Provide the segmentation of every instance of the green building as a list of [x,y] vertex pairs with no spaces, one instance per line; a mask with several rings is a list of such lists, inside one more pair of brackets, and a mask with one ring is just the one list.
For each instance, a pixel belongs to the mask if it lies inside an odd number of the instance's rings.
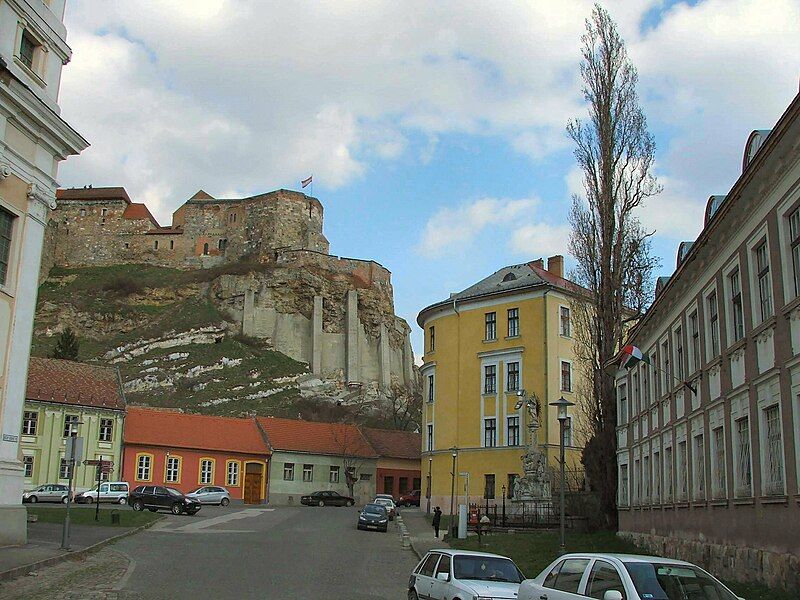
[[[103,475],[103,480],[118,480],[122,472],[121,457],[123,425],[125,414],[125,401],[119,377],[115,368],[93,365],[72,361],[31,357],[29,369],[20,445],[24,470],[25,490],[47,483],[68,483],[68,466],[65,457],[66,437],[73,436],[84,438],[83,459],[97,459],[112,460],[114,464],[111,474]],[[78,492],[95,487],[97,474],[96,467],[82,464],[76,466],[73,487]]]

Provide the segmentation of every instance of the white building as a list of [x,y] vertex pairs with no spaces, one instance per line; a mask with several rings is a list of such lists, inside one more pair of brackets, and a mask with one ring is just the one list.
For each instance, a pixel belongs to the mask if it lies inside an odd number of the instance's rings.
[[89,144],[59,116],[58,95],[62,68],[70,59],[71,51],[65,42],[66,32],[63,22],[65,0],[0,0],[0,431],[0,545],[24,543],[26,539],[26,512],[21,503],[23,472],[19,443],[42,246],[48,209],[55,206],[56,175],[59,162],[84,150]]

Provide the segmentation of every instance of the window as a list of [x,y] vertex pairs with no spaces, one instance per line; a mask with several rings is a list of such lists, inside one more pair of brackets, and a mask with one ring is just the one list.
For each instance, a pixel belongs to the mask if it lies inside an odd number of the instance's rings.
[[432,451],[434,449],[433,430],[433,424],[427,424],[427,447],[428,451]]
[[709,318],[709,333],[711,358],[716,357],[720,351],[719,327],[718,314],[717,297],[716,292],[713,292],[707,299]]
[[166,461],[165,472],[165,483],[175,483],[179,482],[180,474],[180,457],[174,456],[168,456]]
[[507,310],[508,318],[508,337],[515,337],[519,336],[519,308],[513,308]]
[[435,350],[435,328],[436,327],[432,326],[429,329],[429,352],[434,352]]
[[693,372],[697,371],[700,367],[700,343],[699,330],[698,315],[696,311],[689,316],[689,321],[691,341],[690,371]]
[[792,270],[794,282],[794,296],[800,296],[800,207],[789,216],[789,226],[792,261]]
[[731,292],[732,317],[733,321],[732,325],[733,329],[732,333],[733,341],[739,341],[744,335],[744,324],[742,298],[739,271],[737,267],[729,276],[730,294]]
[[668,393],[670,388],[671,380],[669,349],[669,345],[667,339],[662,344],[661,351],[662,387],[661,391],[662,395]]
[[170,240],[169,243],[169,249],[172,250],[174,249],[174,240]]
[[226,250],[227,244],[227,239],[222,238],[218,240],[218,249],[222,251]]
[[623,383],[617,387],[618,405],[618,425],[623,425],[628,422],[627,405],[627,384]]
[[27,31],[23,31],[19,51],[19,57],[21,61],[28,69],[33,70],[34,68],[34,60],[35,52],[39,45]]
[[303,464],[303,482],[313,482],[313,465],[309,464]]
[[64,458],[61,458],[59,468],[59,479],[69,479],[70,475],[70,465],[68,459]]
[[629,506],[629,484],[628,465],[624,464],[620,465],[619,490],[619,502],[621,506]]
[[137,462],[136,481],[151,481],[152,456],[144,454],[140,454],[137,458]]
[[437,561],[441,555],[437,553],[432,553],[428,555],[425,561],[422,565],[418,574],[429,577],[434,577],[434,569],[437,563]]
[[653,501],[656,503],[660,502],[661,496],[661,471],[660,452],[654,452],[652,460],[653,478],[652,476]]
[[0,285],[5,285],[7,282],[8,269],[10,260],[11,245],[13,228],[14,216],[13,214],[3,209],[0,209]]
[[520,435],[519,416],[507,417],[507,446],[518,446],[520,443]]
[[545,579],[543,583],[543,587],[552,589],[554,586],[558,576],[560,569],[563,564],[563,560],[555,566],[548,574]]
[[696,500],[705,500],[705,456],[704,435],[701,434],[694,437],[694,454],[693,458],[694,466],[694,496]]
[[108,213],[108,209],[106,208],[101,208],[101,217],[106,217]]
[[484,393],[488,394],[496,392],[496,365],[486,365],[484,368]]
[[81,217],[85,217],[86,215],[86,210],[85,208],[81,208],[79,212],[79,213]]
[[561,390],[563,391],[572,392],[571,371],[571,364],[567,361],[561,361]]
[[589,559],[568,559],[564,561],[552,589],[578,594],[579,585],[585,570],[589,563]]
[[23,419],[22,434],[23,435],[35,436],[37,434],[38,416],[38,411],[24,411]]
[[507,483],[508,481],[506,492],[508,500],[514,498],[514,490],[518,476],[518,474],[507,474]]
[[507,365],[507,391],[515,391],[519,390],[520,377],[519,368],[519,362],[508,362]]
[[560,309],[560,335],[567,337],[571,337],[571,327],[570,308],[562,306]]
[[563,432],[563,442],[565,447],[569,447],[573,445],[572,432],[572,425],[571,427],[572,417],[568,417],[564,423]]
[[644,364],[641,371],[641,377],[643,393],[643,398],[644,406],[649,407],[650,405],[650,384],[649,373],[650,365]]
[[664,491],[665,501],[671,502],[673,499],[673,450],[671,446],[664,449]]
[[76,437],[78,433],[78,423],[79,417],[76,415],[67,414],[64,419],[63,437]]
[[760,320],[763,321],[772,316],[772,298],[769,259],[767,242],[765,241],[755,250],[758,284],[760,316]]
[[744,417],[735,421],[736,431],[736,445],[737,449],[736,462],[736,470],[737,478],[736,495],[748,497],[752,495],[752,481],[750,449],[749,417]]
[[294,481],[294,463],[284,463],[283,478],[286,481]]
[[625,589],[618,572],[611,564],[601,560],[597,560],[594,564],[590,572],[586,589],[586,595],[591,598],[602,600],[606,591],[617,591],[625,595]]
[[213,459],[201,459],[200,464],[200,471],[199,484],[212,484],[214,477],[214,463]]
[[484,499],[495,499],[495,474],[485,474],[485,480]]
[[713,498],[726,498],[726,468],[724,431],[722,427],[718,427],[712,431],[713,453]]
[[449,555],[443,554],[436,568],[436,574],[434,577],[441,573],[447,574],[449,578],[450,573],[451,559]]
[[435,398],[434,391],[434,375],[428,375],[428,402],[433,404]]
[[339,483],[339,478],[340,470],[339,466],[330,466],[329,477],[329,483]]
[[651,474],[650,469],[650,457],[645,455],[642,459],[642,500],[646,503],[649,499]]
[[107,418],[101,418],[100,421],[99,437],[99,441],[110,442],[113,438],[113,419]]
[[159,245],[159,241],[158,240],[154,240],[153,246],[154,250],[158,250]]
[[496,418],[484,418],[484,447],[495,447],[497,439],[496,432]]
[[358,479],[361,481],[369,481],[371,480],[372,474],[368,473],[360,473]]
[[634,488],[633,500],[634,504],[639,504],[641,501],[641,495],[642,491],[641,488],[642,476],[641,465],[640,460],[636,459],[634,462],[633,480]]
[[209,253],[209,245],[208,243],[204,243],[203,248],[203,255],[208,255]]
[[24,456],[23,458],[24,474],[25,479],[29,479],[33,477],[34,461],[34,456]]
[[231,486],[239,486],[240,470],[240,465],[238,461],[228,461],[226,471],[226,485]]
[[125,242],[124,244],[124,248],[129,250],[130,246],[129,242]]
[[683,381],[684,379],[684,360],[683,343],[682,328],[678,327],[675,331],[675,346],[676,362],[675,369],[678,380]]
[[632,415],[636,415],[640,412],[641,408],[640,401],[640,394],[638,374],[635,370],[631,375],[631,386],[632,398],[631,411]]
[[678,443],[678,500],[687,500],[687,443],[685,440]]
[[764,410],[763,414],[766,427],[766,458],[765,495],[779,495],[784,493],[782,432],[778,405],[774,405]]
[[496,339],[496,312],[485,313],[485,340],[490,341]]

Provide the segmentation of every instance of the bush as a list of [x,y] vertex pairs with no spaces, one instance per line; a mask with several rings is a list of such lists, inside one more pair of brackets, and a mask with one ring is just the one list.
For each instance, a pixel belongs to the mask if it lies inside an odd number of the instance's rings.
[[143,286],[130,276],[120,275],[102,285],[102,289],[120,296],[124,296],[126,297],[141,292]]

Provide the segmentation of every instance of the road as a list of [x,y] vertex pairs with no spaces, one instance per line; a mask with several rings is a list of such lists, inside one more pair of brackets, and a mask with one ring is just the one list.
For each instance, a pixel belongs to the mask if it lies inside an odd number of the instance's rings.
[[388,533],[357,531],[357,508],[280,507],[232,506],[226,508],[205,506],[195,517],[170,515],[154,527],[116,543],[112,548],[132,559],[126,576],[118,585],[123,597],[137,598],[294,599],[358,600],[406,598],[406,581],[417,560],[411,551],[402,549],[398,534],[391,523]]

